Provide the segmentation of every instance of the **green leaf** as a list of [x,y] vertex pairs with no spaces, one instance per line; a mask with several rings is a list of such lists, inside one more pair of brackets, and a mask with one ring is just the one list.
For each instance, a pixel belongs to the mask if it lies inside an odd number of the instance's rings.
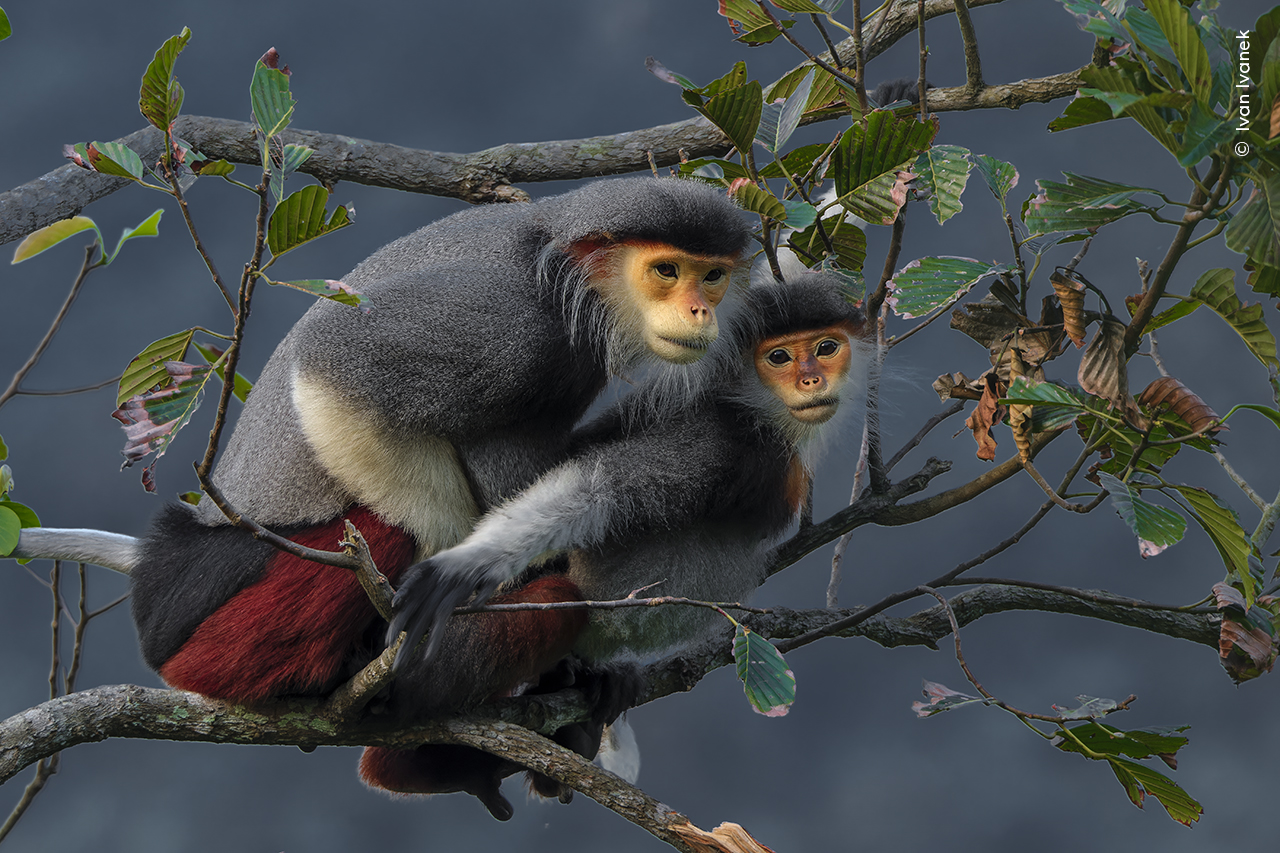
[[931,147],[916,159],[913,169],[918,175],[918,185],[929,192],[929,205],[940,225],[962,210],[960,198],[966,186],[973,163],[969,160],[970,151],[963,147],[951,145],[938,145]]
[[[218,364],[225,351],[213,346],[194,343],[195,347],[205,361],[215,368],[220,379],[225,382],[226,370],[225,365]],[[234,380],[233,395],[243,403],[246,399],[254,384],[237,371]]]
[[[1142,95],[1153,94],[1148,89],[1142,88],[1118,67],[1099,68],[1094,65],[1081,70],[1080,76],[1089,86],[1102,91],[1127,93]],[[1138,103],[1126,108],[1125,114],[1132,118],[1160,143],[1167,150],[1176,155],[1180,145],[1170,129],[1169,122],[1152,106]]]
[[8,17],[3,8],[0,8],[0,41],[6,39],[12,35],[12,27]]
[[40,521],[36,513],[26,505],[12,501],[0,501],[0,506],[8,509],[14,513],[18,518],[22,528],[31,528],[40,526]]
[[976,155],[973,163],[993,194],[1001,204],[1002,211],[1005,211],[1005,198],[1010,190],[1018,184],[1019,175],[1015,167],[1010,163],[985,155]]
[[1014,377],[1005,396],[1000,401],[1003,405],[1008,403],[1041,406],[1067,407],[1081,411],[1088,411],[1085,401],[1087,397],[1080,391],[1058,385],[1052,382],[1036,382],[1024,376]]
[[142,79],[140,94],[140,111],[150,124],[166,132],[179,115],[184,96],[183,90],[173,75],[174,66],[178,55],[185,47],[191,36],[191,29],[184,27],[181,33],[166,40],[155,54]]
[[224,159],[210,160],[201,161],[192,164],[192,170],[201,177],[223,177],[231,175],[234,171],[235,165]]
[[59,221],[29,234],[16,248],[11,264],[17,264],[41,253],[75,234],[92,229],[97,235],[96,239],[99,245],[103,244],[101,233],[93,220],[83,216],[77,216]]
[[1194,102],[1191,106],[1189,117],[1178,157],[1179,164],[1187,168],[1193,166],[1212,153],[1219,145],[1232,139],[1236,132],[1236,128],[1233,123],[1216,115],[1212,110],[1202,107],[1199,102]]
[[775,103],[763,104],[758,126],[755,133],[755,139],[772,154],[776,156],[778,152],[786,143],[797,128],[809,96],[813,81],[813,75],[810,71],[791,95],[781,104]]
[[1209,536],[1228,571],[1228,578],[1241,584],[1247,607],[1253,604],[1256,594],[1256,588],[1251,565],[1251,558],[1256,558],[1253,547],[1234,510],[1220,501],[1214,494],[1202,488],[1181,485],[1172,487],[1189,503],[1192,516]]
[[719,13],[731,21],[735,21],[748,31],[766,26],[770,24],[769,18],[764,15],[756,4],[750,0],[726,0],[720,5]]
[[1151,189],[1120,184],[1065,172],[1066,184],[1045,180],[1036,181],[1040,194],[1029,198],[1023,205],[1022,216],[1025,225],[1035,233],[1045,234],[1062,231],[1091,230],[1136,213],[1152,213],[1156,209],[1133,198],[1137,194],[1155,192]]
[[1198,300],[1220,315],[1240,336],[1253,355],[1268,368],[1280,369],[1276,339],[1265,323],[1262,304],[1244,307],[1236,294],[1233,269],[1219,268],[1206,271],[1199,279],[1189,295],[1191,299]]
[[8,456],[8,448],[4,442],[2,437],[0,437],[0,461],[4,461]]
[[123,467],[130,467],[148,455],[155,454],[153,462],[144,469],[142,479],[144,487],[148,492],[155,492],[154,468],[180,430],[187,424],[199,405],[204,388],[214,373],[210,367],[186,364],[178,361],[168,361],[165,368],[171,383],[161,388],[135,396],[123,402],[112,414],[123,426],[126,437],[126,444],[122,451],[126,461]]
[[787,217],[787,210],[784,206],[771,192],[751,183],[740,185],[733,190],[730,195],[738,204],[744,210],[781,221]]
[[[1212,84],[1212,77],[1207,50],[1200,37],[1199,29],[1192,23],[1187,9],[1176,0],[1145,0],[1145,6],[1168,41],[1189,83],[1192,92],[1203,109],[1209,110]],[[1169,83],[1176,88],[1180,86],[1181,80],[1173,79]]]
[[[296,103],[290,93],[288,75],[277,69],[269,67],[260,59],[252,79],[250,93],[254,120],[263,133],[265,138],[262,143],[283,131],[289,124]],[[268,165],[264,161],[264,169]]]
[[937,121],[920,122],[913,118],[896,118],[889,112],[875,111],[854,122],[852,127],[843,135],[833,159],[835,184],[837,195],[843,197],[883,175],[895,173],[928,149],[937,131]]
[[1150,12],[1140,8],[1131,8],[1125,11],[1124,21],[1129,27],[1147,52],[1160,57],[1170,63],[1176,62],[1177,58],[1172,47]]
[[196,491],[187,491],[189,492],[180,493],[178,497],[182,501],[193,506],[197,506],[200,502],[203,496],[202,492]]
[[133,150],[122,144],[113,142],[93,142],[87,148],[88,158],[92,168],[99,173],[141,180],[144,170],[142,160]]
[[799,179],[811,169],[815,160],[825,152],[828,146],[824,143],[816,143],[794,149],[783,156],[780,163],[776,160],[765,165],[759,169],[759,176],[767,179],[782,177],[787,174]]
[[6,465],[0,465],[0,497],[13,490],[14,486],[13,476],[10,467]]
[[812,0],[770,0],[772,4],[786,11],[799,14],[827,14],[827,10],[820,6]]
[[[1236,409],[1248,409],[1256,411],[1268,419],[1280,430],[1280,411],[1266,406],[1255,404],[1237,404],[1223,419],[1229,418]],[[0,454],[0,459],[5,458]]]
[[164,364],[169,361],[182,361],[194,335],[194,330],[189,329],[160,339],[150,344],[130,362],[123,374],[119,386],[117,398],[117,406],[121,406],[128,400],[170,379]]
[[[835,252],[835,259],[844,270],[856,271],[861,269],[866,256],[866,237],[864,232],[841,214],[823,219],[822,224]],[[802,259],[808,264],[822,258],[826,251],[826,247],[819,234],[815,223],[790,235],[788,243],[802,252]]]
[[796,229],[803,229],[813,224],[817,218],[817,212],[814,206],[805,202],[797,200],[778,200],[786,212],[783,220],[788,227]]
[[327,220],[324,211],[330,194],[323,186],[311,185],[288,196],[277,206],[270,219],[267,237],[272,256],[277,257],[305,243],[352,224],[348,209],[338,206]]
[[1165,807],[1171,818],[1187,826],[1199,820],[1204,811],[1201,805],[1165,775],[1124,758],[1107,758],[1109,763],[1133,803],[1141,809],[1146,794],[1152,795]]
[[733,644],[733,651],[739,680],[743,683],[746,696],[756,711],[766,716],[784,716],[795,699],[796,683],[794,675],[788,667],[783,657],[772,643],[738,623]]
[[304,146],[293,144],[285,144],[283,150],[282,171],[286,174],[292,173],[302,166],[315,153],[314,149]]
[[1238,253],[1245,254],[1254,265],[1280,266],[1280,170],[1270,174],[1261,181],[1255,179],[1253,191],[1245,205],[1229,222],[1225,232],[1225,241],[1228,248]]
[[355,290],[341,281],[333,280],[299,280],[297,281],[269,281],[273,285],[285,286],[344,304],[357,307],[367,313],[371,307],[371,303],[367,296]]
[[8,556],[17,545],[20,532],[22,527],[21,522],[16,513],[4,506],[0,506],[0,556]]
[[758,81],[751,81],[740,87],[722,92],[711,98],[699,111],[726,134],[740,152],[747,152],[752,145],[760,119],[763,106],[762,88]]
[[895,313],[906,319],[920,318],[943,305],[959,299],[983,278],[1007,271],[1006,265],[986,263],[972,259],[952,257],[926,257],[909,263],[891,279],[888,286],[890,293],[886,301]]
[[1124,756],[1136,759],[1143,759],[1166,755],[1174,755],[1190,741],[1179,733],[1186,730],[1187,726],[1172,728],[1147,728],[1128,731],[1123,731],[1096,721],[1071,726],[1070,730],[1079,743],[1069,737],[1055,738],[1054,745],[1063,751],[1084,754],[1080,747],[1110,756]]
[[1089,32],[1102,39],[1115,38],[1121,43],[1128,42],[1129,35],[1120,20],[1106,8],[1095,0],[1060,0],[1063,7],[1077,18],[1077,21],[1083,30]]
[[106,265],[113,261],[126,241],[138,237],[151,237],[158,236],[158,225],[164,211],[163,209],[157,209],[146,219],[133,228],[126,228],[112,253],[105,260]]
[[1052,132],[1060,131],[1113,119],[1115,115],[1111,107],[1097,98],[1084,96],[1078,93],[1074,99],[1069,102],[1062,115],[1050,122],[1047,128]]
[[1111,474],[1099,472],[1099,477],[1103,486],[1111,495],[1113,505],[1120,516],[1140,540],[1140,552],[1143,557],[1156,555],[1182,539],[1185,533],[1186,521],[1180,514],[1145,501],[1137,496],[1137,492]]
[[1195,301],[1180,301],[1172,307],[1154,316],[1143,330],[1144,335],[1154,331],[1192,313],[1199,308],[1202,303]]

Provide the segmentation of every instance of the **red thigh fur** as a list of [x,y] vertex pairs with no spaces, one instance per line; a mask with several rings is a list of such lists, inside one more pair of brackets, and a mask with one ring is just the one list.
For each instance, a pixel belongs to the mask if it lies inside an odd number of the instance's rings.
[[[270,557],[262,577],[221,606],[162,667],[159,674],[172,686],[209,696],[238,701],[253,701],[286,694],[315,692],[333,680],[356,642],[377,615],[352,572],[277,552]],[[304,531],[291,538],[303,546],[333,551],[344,534],[344,518],[349,518],[366,538],[378,568],[392,580],[411,563],[415,546],[409,533],[385,523],[364,507],[359,507],[325,525]]]

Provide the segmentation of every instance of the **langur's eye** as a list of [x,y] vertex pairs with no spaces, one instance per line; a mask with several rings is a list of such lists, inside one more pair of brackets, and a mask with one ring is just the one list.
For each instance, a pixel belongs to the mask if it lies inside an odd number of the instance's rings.
[[820,357],[826,357],[835,354],[839,349],[839,345],[836,341],[828,339],[821,342],[816,349],[816,355]]
[[669,261],[655,265],[654,269],[660,277],[672,279],[677,278],[679,273],[677,266]]
[[785,349],[778,348],[772,351],[766,356],[767,361],[774,366],[781,366],[791,361],[791,354]]
[[704,282],[711,284],[720,283],[725,277],[724,270],[718,269],[712,269],[704,278]]

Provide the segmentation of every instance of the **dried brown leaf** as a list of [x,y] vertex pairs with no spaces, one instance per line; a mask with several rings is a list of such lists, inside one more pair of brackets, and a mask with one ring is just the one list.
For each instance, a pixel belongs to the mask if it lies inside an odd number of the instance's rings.
[[1108,400],[1127,420],[1136,425],[1142,425],[1144,421],[1129,390],[1124,349],[1125,324],[1109,314],[1103,320],[1094,339],[1090,343],[1082,357],[1078,372],[1078,381],[1085,391]]
[[[1161,377],[1152,382],[1138,397],[1137,402],[1153,410],[1157,409],[1172,412],[1188,424],[1193,432],[1198,432],[1221,418],[1206,402],[1174,377]],[[1212,434],[1229,427],[1223,423],[1208,430]]]
[[1280,133],[1280,94],[1277,94],[1271,106],[1269,138],[1276,138]]
[[991,432],[992,428],[1003,420],[1006,409],[997,402],[1003,395],[1006,388],[993,373],[987,373],[985,377],[985,387],[977,406],[966,421],[966,426],[971,430],[978,445],[977,457],[987,461],[994,461],[997,444]]
[[[1011,404],[1008,409],[1008,422],[1013,434],[1015,444],[1019,451],[1020,459],[1025,462],[1030,459],[1030,455],[1032,436],[1032,406],[1024,404]],[[1009,365],[1011,377],[1027,376],[1027,367],[1021,356],[1019,348],[1009,348]]]
[[[1219,646],[1221,664],[1235,683],[1240,683],[1271,671],[1280,650],[1280,643],[1267,624],[1261,623],[1267,612],[1258,607],[1245,611],[1245,599],[1241,592],[1225,582],[1218,582],[1213,588],[1222,617]],[[1269,597],[1258,598],[1258,604],[1271,604]]]
[[1084,308],[1085,284],[1059,271],[1056,271],[1049,277],[1062,309],[1065,331],[1077,348],[1084,346],[1086,328]]
[[772,849],[756,841],[742,826],[735,823],[724,822],[709,833],[690,823],[671,826],[672,831],[681,837],[696,853],[775,853]]
[[965,334],[983,346],[991,348],[1020,328],[1030,324],[1026,320],[1008,309],[994,296],[989,295],[980,302],[966,303],[953,310],[950,322],[951,327]]
[[932,386],[939,396],[942,402],[946,402],[951,399],[977,400],[981,398],[983,386],[981,379],[975,380],[970,380],[961,372],[950,374],[943,374],[935,380]]

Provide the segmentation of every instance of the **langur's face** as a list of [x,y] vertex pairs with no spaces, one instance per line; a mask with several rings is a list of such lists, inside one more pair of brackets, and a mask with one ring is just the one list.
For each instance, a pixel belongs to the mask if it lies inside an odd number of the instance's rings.
[[766,338],[754,351],[754,362],[757,373],[762,382],[786,407],[792,417],[805,424],[820,424],[830,419],[838,408],[840,392],[846,381],[853,356],[853,342],[857,332],[851,323]]
[[611,249],[611,263],[606,265],[608,273],[592,282],[615,310],[620,321],[636,324],[635,331],[650,351],[665,361],[681,364],[694,362],[703,356],[718,334],[715,309],[727,293],[734,259],[691,254],[664,244],[652,243],[623,243]]

